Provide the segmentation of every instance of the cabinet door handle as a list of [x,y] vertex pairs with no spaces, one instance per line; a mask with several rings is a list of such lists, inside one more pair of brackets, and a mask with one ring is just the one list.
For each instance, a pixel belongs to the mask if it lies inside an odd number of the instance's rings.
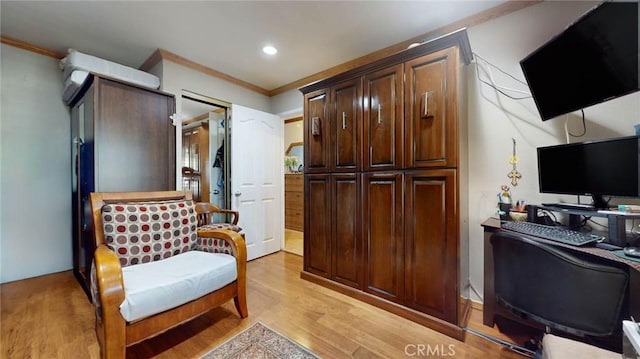
[[380,103],[378,103],[378,124],[381,124],[381,109],[382,107]]
[[435,96],[435,92],[427,92],[429,91],[425,92],[423,96],[422,111],[421,116],[422,118],[426,118],[433,117],[436,109],[436,105],[434,94]]
[[346,123],[345,116],[346,118],[346,114],[343,110],[342,115],[342,129],[345,130],[346,128]]
[[427,117],[428,115],[428,92],[425,92],[424,95],[424,106],[423,117]]

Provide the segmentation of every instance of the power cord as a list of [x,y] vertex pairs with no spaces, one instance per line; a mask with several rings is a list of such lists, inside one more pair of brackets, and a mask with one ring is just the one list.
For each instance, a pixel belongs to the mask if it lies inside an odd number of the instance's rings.
[[[479,81],[489,86],[498,92],[507,97],[514,100],[522,100],[532,98],[531,94],[529,92],[507,87],[499,85],[495,82],[491,69],[492,66],[494,68],[518,82],[526,86],[529,85],[525,82],[506,72],[474,52],[473,55],[484,62],[488,66],[486,70],[487,73],[491,82],[489,82],[481,78],[480,79],[480,74],[479,67],[477,67],[476,72],[476,76]],[[525,94],[527,96],[519,97],[515,97],[502,90],[506,90]],[[478,62],[475,63],[478,65]]]
[[584,110],[581,110],[582,116],[582,124],[583,128],[582,133],[577,135],[570,132],[568,128],[569,116],[567,113],[564,124],[564,128],[566,140],[567,143],[570,143],[570,136],[573,137],[583,137],[586,133],[586,123]]

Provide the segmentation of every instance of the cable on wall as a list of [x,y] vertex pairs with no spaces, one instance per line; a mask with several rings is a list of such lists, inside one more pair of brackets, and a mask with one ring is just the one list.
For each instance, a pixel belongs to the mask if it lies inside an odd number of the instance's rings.
[[564,126],[564,129],[567,143],[570,143],[570,137],[581,137],[585,135],[586,133],[586,124],[584,110],[581,110],[582,118],[582,124],[583,128],[582,133],[577,135],[572,133],[568,130],[569,114],[566,115]]
[[[476,76],[479,81],[489,86],[501,94],[513,100],[522,100],[532,98],[532,96],[530,92],[504,86],[497,84],[493,75],[492,68],[494,68],[521,84],[528,86],[528,84],[503,70],[487,60],[475,52],[472,54],[486,65],[485,71],[489,77],[489,81],[480,77],[480,71],[479,62],[476,61],[477,68],[476,71]],[[568,128],[569,117],[568,113],[565,120],[564,127],[566,143],[571,143],[571,137],[583,137],[586,133],[586,123],[584,110],[581,110],[582,116],[582,127],[583,125],[582,133],[576,134],[571,133]],[[509,94],[505,91],[517,92],[526,95],[517,97]]]
[[[489,86],[498,92],[507,97],[514,100],[522,100],[532,98],[532,96],[530,92],[525,91],[500,85],[497,84],[494,78],[491,68],[494,68],[518,82],[528,87],[527,83],[521,80],[501,69],[497,66],[485,59],[481,56],[474,52],[473,55],[479,59],[487,65],[485,70],[489,77],[489,81],[481,78],[480,75],[479,67],[477,67],[476,74],[477,80]],[[527,95],[518,97],[511,95],[504,91],[511,91]],[[476,65],[480,64],[476,60]]]

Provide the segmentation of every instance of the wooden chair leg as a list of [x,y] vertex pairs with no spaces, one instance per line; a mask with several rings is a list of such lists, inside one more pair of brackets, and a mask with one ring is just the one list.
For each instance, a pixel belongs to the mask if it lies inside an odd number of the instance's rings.
[[126,332],[124,320],[119,320],[113,325],[104,325],[104,323],[96,323],[96,331],[100,347],[101,359],[124,359],[126,355]]
[[246,318],[248,315],[248,309],[246,299],[246,295],[242,294],[238,294],[234,299],[235,306],[241,318]]

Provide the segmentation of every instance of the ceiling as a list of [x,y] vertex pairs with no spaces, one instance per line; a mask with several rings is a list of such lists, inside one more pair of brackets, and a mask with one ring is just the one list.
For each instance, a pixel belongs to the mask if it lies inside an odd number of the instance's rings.
[[[134,1],[1,1],[0,2],[0,34],[46,49],[64,53],[70,48],[138,69],[156,49],[163,49],[210,68],[267,90],[271,90],[370,53],[426,33],[501,4],[506,1],[470,0],[426,1]],[[260,51],[265,44],[273,44],[279,51],[275,56],[269,57]]]

